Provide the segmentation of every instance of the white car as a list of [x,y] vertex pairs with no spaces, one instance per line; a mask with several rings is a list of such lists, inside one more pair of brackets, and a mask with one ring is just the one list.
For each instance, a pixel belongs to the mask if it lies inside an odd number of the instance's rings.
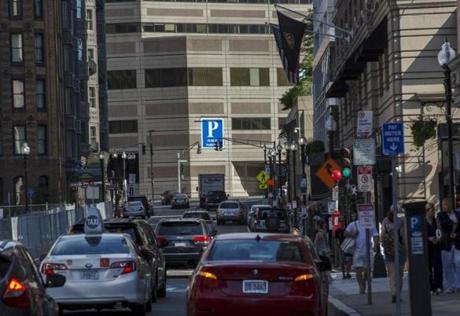
[[245,220],[241,205],[239,201],[232,201],[228,200],[230,201],[225,201],[220,203],[218,207],[216,215],[217,223],[219,225],[225,224],[226,221],[236,221],[242,224],[244,224]]
[[127,201],[125,205],[123,211],[123,217],[137,217],[148,218],[149,216],[148,212],[144,207],[143,203],[140,201]]
[[45,280],[49,275],[62,274],[67,278],[63,287],[47,289],[47,293],[57,302],[61,310],[68,309],[93,309],[130,307],[133,315],[144,315],[151,311],[152,291],[152,280],[148,263],[141,257],[141,252],[127,234],[118,234],[105,233],[98,235],[87,235],[83,234],[71,235],[65,235],[58,238],[40,265],[40,270]]

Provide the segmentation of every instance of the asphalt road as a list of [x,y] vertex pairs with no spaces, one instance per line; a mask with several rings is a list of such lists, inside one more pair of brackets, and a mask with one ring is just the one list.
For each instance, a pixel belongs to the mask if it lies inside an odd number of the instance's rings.
[[[188,277],[192,272],[194,270],[168,270],[167,290],[167,294],[165,298],[160,299],[152,305],[152,311],[148,316],[186,316],[185,303],[185,292],[188,282]],[[155,206],[155,216],[150,219],[149,222],[155,222],[166,216],[176,217],[180,217],[185,210],[174,210],[167,206]],[[106,316],[110,315],[123,316],[128,316],[129,312],[119,311],[105,311],[101,312],[89,311],[80,312],[68,312],[64,314],[69,315],[96,316]],[[232,224],[230,223],[223,226],[218,226],[218,234],[238,232],[247,232],[247,226]],[[198,208],[198,204],[192,204],[190,209]]]

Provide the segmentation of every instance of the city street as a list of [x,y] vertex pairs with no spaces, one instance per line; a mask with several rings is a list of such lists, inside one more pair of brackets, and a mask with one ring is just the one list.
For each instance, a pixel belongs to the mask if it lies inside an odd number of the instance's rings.
[[[188,278],[192,271],[191,269],[186,270],[168,270],[167,293],[166,298],[160,299],[152,305],[152,312],[147,315],[164,316],[182,316],[186,315],[185,308],[185,291],[187,286]],[[172,209],[168,206],[155,206],[155,213],[154,220],[167,216],[180,216],[189,209]],[[97,316],[104,315],[115,315],[124,316],[130,314],[121,311],[117,312],[110,311],[104,312],[85,312],[77,311],[75,312],[66,312],[67,315]],[[231,223],[218,227],[218,234],[241,232],[247,231],[246,226],[231,224]],[[194,209],[198,207],[197,203],[191,205],[190,209]]]

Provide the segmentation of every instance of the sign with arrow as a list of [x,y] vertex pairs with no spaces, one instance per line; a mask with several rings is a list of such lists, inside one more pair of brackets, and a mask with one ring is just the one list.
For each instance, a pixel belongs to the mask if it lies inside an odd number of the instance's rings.
[[382,147],[383,155],[388,156],[395,156],[400,154],[404,154],[405,149],[404,142],[404,127],[403,123],[384,123],[382,130]]
[[336,185],[336,181],[332,178],[332,172],[335,170],[341,170],[341,168],[335,160],[329,158],[316,173],[317,177],[330,189],[331,189]]

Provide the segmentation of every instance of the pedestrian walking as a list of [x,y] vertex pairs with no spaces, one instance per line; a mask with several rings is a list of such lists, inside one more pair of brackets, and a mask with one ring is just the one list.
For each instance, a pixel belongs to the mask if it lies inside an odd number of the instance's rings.
[[[404,268],[406,260],[406,248],[404,228],[405,226],[399,218],[394,219],[394,208],[392,205],[391,208],[382,222],[381,236],[382,245],[384,250],[385,264],[389,278],[390,288],[392,295],[392,302],[396,303],[396,294],[398,289],[397,285],[399,284],[399,291],[402,291]],[[396,252],[394,240],[395,232],[396,228],[398,233],[399,255],[399,267],[396,266],[395,259]],[[397,268],[399,271],[399,281],[396,277]]]
[[326,222],[324,219],[320,219],[318,223],[318,226],[317,231],[315,235],[314,242],[315,249],[317,253],[319,256],[330,257],[330,250],[328,234]]
[[430,285],[431,293],[437,295],[441,293],[443,288],[442,279],[442,265],[441,252],[440,239],[436,232],[438,231],[438,223],[435,217],[435,211],[433,203],[427,203],[425,207],[426,211],[427,232],[428,244],[429,270]]
[[[367,274],[366,243],[366,229],[362,228],[357,219],[355,214],[353,216],[353,220],[347,227],[345,231],[345,238],[355,238],[355,247],[353,252],[353,256],[352,267],[356,273],[356,278],[359,286],[360,294],[364,294],[366,291],[366,285],[368,276]],[[373,264],[374,252],[378,251],[379,243],[379,236],[377,230],[374,228],[370,230],[371,239],[371,243],[370,266],[372,270]]]
[[352,262],[353,254],[348,253],[344,252],[341,248],[341,246],[345,239],[345,233],[346,225],[345,218],[340,216],[339,221],[339,227],[336,229],[334,237],[340,253],[340,262],[342,271],[342,275],[343,279],[350,279],[351,277],[350,273],[351,271],[351,266]]
[[442,201],[442,208],[437,217],[439,224],[439,230],[441,253],[443,276],[443,286],[446,293],[460,292],[460,213],[453,210],[451,206],[450,198],[444,198]]

